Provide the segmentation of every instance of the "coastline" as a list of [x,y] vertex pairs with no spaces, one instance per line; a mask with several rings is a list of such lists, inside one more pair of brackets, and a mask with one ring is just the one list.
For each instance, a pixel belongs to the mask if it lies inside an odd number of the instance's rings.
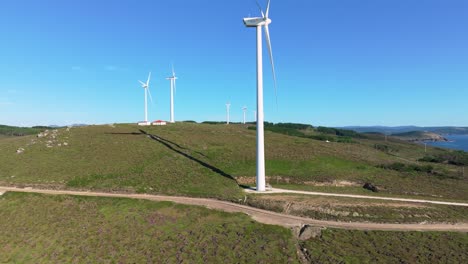
[[465,135],[444,135],[444,137],[448,140],[446,141],[430,141],[422,142],[434,147],[446,148],[448,149],[459,150],[463,151],[468,152],[468,135],[464,134]]

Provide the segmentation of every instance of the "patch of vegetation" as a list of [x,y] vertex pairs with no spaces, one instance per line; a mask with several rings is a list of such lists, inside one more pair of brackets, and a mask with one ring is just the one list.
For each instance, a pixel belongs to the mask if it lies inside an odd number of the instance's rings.
[[447,152],[435,155],[427,155],[420,159],[419,161],[427,162],[440,163],[445,163],[460,166],[467,166],[468,164],[468,153],[463,151],[447,151]]
[[352,130],[341,129],[325,127],[320,126],[320,127],[317,128],[317,131],[321,133],[339,136],[341,137],[356,138],[365,138],[365,135],[362,134]]
[[268,123],[269,122],[265,123],[265,126],[272,126],[286,128],[299,130],[303,130],[312,129],[313,127],[312,125],[296,123],[276,123],[278,124]]
[[334,142],[336,141],[336,137],[328,135],[321,134],[317,135],[311,135],[307,137],[315,140],[325,141]]
[[302,243],[302,247],[306,249],[311,263],[466,263],[468,259],[468,234],[464,233],[420,232],[396,232],[374,231],[357,231],[328,229],[323,231],[320,237],[311,239]]
[[[320,127],[314,130],[313,126],[305,124],[289,123],[279,123],[275,124],[273,123],[265,122],[264,127],[265,131],[270,131],[276,133],[292,136],[312,139],[317,140],[330,142],[347,143],[356,143],[351,139],[354,137],[365,137],[358,133],[348,130],[338,129],[332,128]],[[256,130],[256,126],[249,126],[248,129],[252,130]],[[311,134],[310,131],[315,132]]]
[[217,125],[226,124],[226,122],[214,121],[203,121],[202,124]]
[[246,215],[220,212],[200,207],[180,205],[168,202],[156,202],[130,199],[40,195],[36,194],[6,193],[0,200],[0,263],[186,263],[297,263],[295,241],[289,229],[276,226],[260,224],[253,221]]
[[31,127],[33,128],[27,127],[16,127],[12,126],[0,125],[0,135],[9,136],[19,136],[32,135],[37,134],[47,129],[50,129],[47,127]]
[[408,131],[410,132],[395,133],[391,134],[392,136],[399,137],[415,137],[415,138],[419,137],[423,137],[427,132],[423,131]]
[[385,134],[380,132],[361,132],[362,134],[366,135],[379,136],[383,136],[381,137],[385,136]]
[[[273,125],[266,125],[264,128],[265,131],[270,131],[276,133],[292,136],[301,137],[306,137],[306,135],[302,132],[296,129],[292,128],[279,126]],[[251,130],[256,130],[256,126],[249,126],[248,129]]]
[[432,174],[434,174],[434,167],[430,165],[424,165],[406,164],[399,162],[394,162],[396,163],[387,164],[383,164],[379,166],[380,168],[398,171],[401,172],[422,172]]
[[387,144],[383,144],[377,143],[378,144],[374,144],[374,148],[380,151],[387,153],[391,153],[398,152],[398,149],[394,148]]
[[351,137],[341,136],[342,137],[338,137],[336,142],[341,143],[356,143]]

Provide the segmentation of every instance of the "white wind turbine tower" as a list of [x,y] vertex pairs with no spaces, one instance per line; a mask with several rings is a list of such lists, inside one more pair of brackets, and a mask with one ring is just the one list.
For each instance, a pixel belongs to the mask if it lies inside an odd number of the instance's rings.
[[174,116],[174,93],[176,89],[176,80],[178,79],[175,74],[174,68],[172,65],[172,76],[171,76],[165,79],[170,80],[171,85],[170,96],[170,123],[175,123]]
[[262,192],[266,190],[265,171],[264,135],[264,118],[263,95],[263,70],[262,47],[262,29],[264,26],[265,32],[265,36],[272,66],[273,77],[276,92],[276,80],[270,37],[268,25],[272,22],[269,16],[270,0],[268,0],[267,8],[265,13],[263,13],[262,9],[258,3],[262,16],[263,17],[249,18],[244,18],[243,21],[246,27],[255,27],[257,32],[257,179],[256,177],[257,186],[256,191]]
[[228,125],[230,122],[230,107],[231,105],[229,101],[226,105],[226,115],[227,113],[226,119]]
[[145,95],[145,118],[143,123],[138,123],[141,125],[149,125],[150,123],[148,120],[147,102],[147,96],[149,92],[150,99],[152,102],[152,97],[150,92],[149,89],[149,85],[151,76],[151,72],[149,72],[148,78],[146,83],[143,82],[139,80],[140,84],[141,84],[143,89],[144,89]]
[[242,108],[243,112],[243,124],[246,124],[246,115],[247,107],[245,106]]

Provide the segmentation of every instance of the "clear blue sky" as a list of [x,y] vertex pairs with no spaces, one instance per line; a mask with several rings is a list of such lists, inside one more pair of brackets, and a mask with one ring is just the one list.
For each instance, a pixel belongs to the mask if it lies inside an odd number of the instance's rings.
[[[169,119],[169,82],[165,79],[170,73],[170,66],[173,61],[178,77],[176,102],[176,120],[225,120],[225,102],[230,101],[232,121],[240,121],[244,104],[249,108],[249,119],[253,121],[253,111],[256,105],[255,46],[255,29],[243,27],[242,18],[259,14],[254,0],[196,0],[146,0],[94,1],[49,0],[45,1],[3,0],[0,6],[0,124],[21,125],[88,123],[136,122],[143,119],[143,91],[137,80],[145,80],[149,71],[153,72],[151,90],[155,103],[150,106],[150,120]],[[297,122],[330,126],[361,125],[449,125],[468,126],[468,0],[272,0],[270,16],[273,21],[270,29],[278,79],[278,108],[276,107],[269,64],[265,52],[265,117],[270,122]],[[267,0],[259,0],[264,6]]]

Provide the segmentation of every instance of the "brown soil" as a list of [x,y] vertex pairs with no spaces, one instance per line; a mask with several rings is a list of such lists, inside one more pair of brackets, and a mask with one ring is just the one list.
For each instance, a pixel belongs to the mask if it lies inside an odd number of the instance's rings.
[[301,205],[309,207],[325,206],[358,207],[376,207],[403,208],[427,208],[427,206],[423,204],[408,203],[400,202],[389,202],[385,203],[383,202],[355,201],[357,200],[351,202],[339,201],[335,199],[327,197],[316,197],[310,198],[293,196],[289,195],[270,195],[272,196],[256,197],[259,199],[265,200],[286,202],[293,203],[299,206]]

